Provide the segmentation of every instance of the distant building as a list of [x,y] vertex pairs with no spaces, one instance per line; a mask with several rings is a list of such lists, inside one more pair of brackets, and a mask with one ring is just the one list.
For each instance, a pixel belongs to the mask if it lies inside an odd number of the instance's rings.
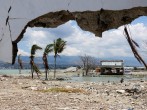
[[70,67],[66,69],[65,68],[64,73],[69,72],[75,72],[79,69],[76,67]]
[[103,60],[100,62],[101,74],[102,75],[123,75],[124,73],[124,61],[122,60]]
[[146,70],[146,68],[144,67],[136,67],[137,70]]

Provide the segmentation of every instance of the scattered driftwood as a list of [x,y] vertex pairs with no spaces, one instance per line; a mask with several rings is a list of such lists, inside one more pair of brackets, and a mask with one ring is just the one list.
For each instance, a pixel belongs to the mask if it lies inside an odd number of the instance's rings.
[[26,87],[22,87],[22,89],[26,89],[32,87],[30,86],[24,86]]

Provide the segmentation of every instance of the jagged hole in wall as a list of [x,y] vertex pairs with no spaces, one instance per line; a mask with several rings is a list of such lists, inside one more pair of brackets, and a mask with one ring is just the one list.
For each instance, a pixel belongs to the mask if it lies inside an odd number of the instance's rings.
[[[95,35],[94,34],[87,31],[84,31],[80,28],[75,20],[71,20],[62,25],[61,25],[56,28],[46,28],[36,27],[32,28],[28,27],[25,34],[24,35],[23,39],[18,43],[19,51],[22,55],[29,56],[31,47],[33,44],[37,44],[44,48],[48,44],[53,42],[53,40],[60,37],[67,41],[67,45],[65,50],[62,55],[73,56],[77,56],[86,54],[92,56],[99,58],[105,59],[106,58],[113,58],[120,59],[126,57],[133,57],[133,55],[125,38],[123,34],[123,26],[119,27],[118,29],[114,29],[107,31],[103,33],[103,38],[95,37]],[[143,17],[138,18],[131,23],[130,27],[130,31],[132,36],[134,40],[137,40],[137,43],[141,44],[143,42],[144,36],[141,34],[143,33],[145,34],[146,25],[144,20],[147,18],[143,16]],[[39,51],[38,53],[37,51],[37,56],[42,56],[43,51]]]
[[[61,38],[68,42],[64,52],[63,51],[62,55],[71,56],[76,56],[84,54],[89,54],[91,53],[92,56],[94,56],[94,53],[90,52],[86,52],[89,50],[92,50],[88,48],[96,48],[96,46],[94,42],[92,42],[96,40],[99,41],[100,39],[101,38],[95,36],[93,33],[86,31],[84,31],[78,26],[76,21],[75,20],[71,20],[67,22],[66,23],[59,26],[55,28],[51,28],[33,27],[34,28],[28,27],[25,32],[23,37],[21,40],[18,44],[18,50],[19,50],[18,54],[21,54],[25,56],[29,56],[30,54],[31,45],[36,44],[40,46],[44,49],[47,44],[53,43],[54,40],[58,38]],[[43,52],[44,51],[40,51],[35,55],[40,56],[42,56]]]
[[[19,36],[14,42],[15,44],[19,42],[22,39],[23,35],[24,34],[27,27],[39,27],[54,28],[67,22],[70,20],[76,20],[77,23],[79,27],[83,30],[91,32],[95,34],[96,36],[101,37],[103,32],[110,29],[115,29],[121,26],[122,25],[127,24],[133,21],[134,19],[140,17],[138,16],[146,15],[147,9],[147,8],[143,7],[137,7],[135,8],[117,11],[107,10],[101,9],[103,10],[97,11],[93,11],[75,12],[71,12],[63,10],[58,12],[54,12],[48,13],[37,18],[29,22],[26,25],[24,29]],[[17,47],[14,47],[13,52],[13,62],[15,59],[15,57],[17,53]]]

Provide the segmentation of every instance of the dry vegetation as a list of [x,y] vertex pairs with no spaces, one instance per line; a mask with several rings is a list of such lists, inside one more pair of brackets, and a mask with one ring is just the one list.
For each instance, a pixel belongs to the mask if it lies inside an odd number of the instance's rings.
[[72,88],[56,87],[55,88],[51,88],[44,90],[39,90],[37,91],[44,92],[59,92],[72,93],[84,93],[84,94],[88,93],[88,92],[82,89]]

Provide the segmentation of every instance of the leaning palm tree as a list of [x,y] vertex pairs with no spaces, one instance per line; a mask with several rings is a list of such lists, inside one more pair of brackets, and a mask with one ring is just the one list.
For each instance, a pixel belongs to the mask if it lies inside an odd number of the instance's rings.
[[19,74],[21,74],[21,69],[23,69],[22,61],[20,57],[22,55],[20,54],[19,53],[18,58],[19,70]]
[[56,59],[58,55],[59,57],[59,53],[63,53],[61,52],[65,49],[66,43],[66,41],[65,41],[60,38],[59,38],[55,40],[54,41],[53,45],[54,55],[54,60],[55,58],[54,62],[55,66],[54,67],[54,77],[55,79],[56,67]]
[[41,73],[38,68],[34,62],[34,58],[35,56],[36,50],[41,50],[42,48],[35,44],[35,45],[32,46],[31,51],[30,62],[31,68],[32,78],[33,80],[33,75],[34,71],[35,71],[39,79],[39,77],[38,73],[42,74]]
[[48,68],[49,70],[48,59],[47,58],[48,54],[52,52],[53,50],[53,44],[48,44],[45,49],[43,54],[43,58],[41,59],[43,59],[43,63],[45,68],[45,72],[46,76],[45,74],[45,80],[48,80],[47,74],[49,73]]

